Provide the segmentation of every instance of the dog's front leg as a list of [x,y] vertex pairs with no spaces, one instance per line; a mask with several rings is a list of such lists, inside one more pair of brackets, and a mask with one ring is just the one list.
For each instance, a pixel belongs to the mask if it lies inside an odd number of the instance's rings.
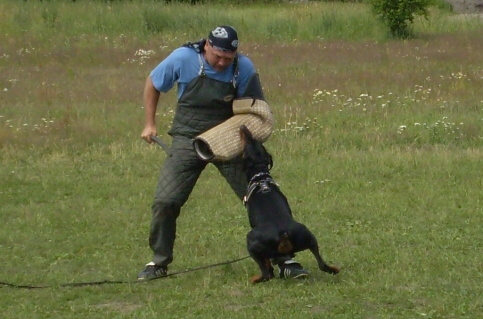
[[250,255],[260,268],[261,274],[251,278],[251,283],[258,283],[268,281],[274,277],[274,270],[271,264],[269,259],[265,257],[263,252],[265,247],[260,242],[259,237],[259,233],[252,229],[247,235],[247,249]]
[[257,263],[258,264],[262,274],[253,276],[250,281],[253,283],[258,283],[268,281],[273,278],[274,278],[274,270],[269,259],[257,258],[253,256],[252,257]]

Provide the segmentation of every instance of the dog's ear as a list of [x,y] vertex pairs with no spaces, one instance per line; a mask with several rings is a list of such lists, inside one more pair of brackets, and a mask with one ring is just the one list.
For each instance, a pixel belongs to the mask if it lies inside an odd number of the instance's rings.
[[246,133],[247,129],[245,125],[241,125],[243,126],[240,126],[239,132],[241,144],[241,147],[243,151],[243,158],[245,154],[245,152],[244,152],[247,142],[247,138]]
[[240,128],[240,137],[245,140],[248,141],[253,139],[253,136],[249,129],[248,129],[246,125],[241,125]]
[[263,158],[268,167],[269,172],[272,168],[273,166],[273,159],[271,155],[267,150],[264,145],[260,143],[260,146],[262,150]]
[[245,153],[247,145],[252,143],[254,141],[253,136],[249,129],[245,125],[241,125],[239,131],[241,143],[241,147],[243,151],[242,153],[243,157],[247,157]]
[[271,170],[273,166],[273,159],[271,155],[267,152],[269,158],[269,162],[268,169]]
[[244,139],[245,131],[246,131],[246,127],[245,125],[241,125],[239,129],[240,138],[243,139]]
[[241,139],[240,139],[242,154],[244,158],[245,156],[246,141],[243,137],[241,133],[240,134]]

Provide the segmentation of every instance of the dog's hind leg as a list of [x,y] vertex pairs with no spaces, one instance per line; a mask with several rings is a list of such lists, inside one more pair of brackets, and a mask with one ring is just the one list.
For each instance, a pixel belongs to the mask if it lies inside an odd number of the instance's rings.
[[335,274],[339,273],[340,269],[337,267],[329,265],[325,262],[320,253],[319,249],[318,242],[315,236],[307,229],[308,230],[304,233],[307,237],[305,242],[308,243],[308,247],[314,256],[318,264],[318,266],[320,270],[331,274]]
[[320,254],[319,249],[317,243],[316,245],[309,248],[312,253],[317,261],[319,269],[322,271],[332,274],[336,274],[339,273],[340,269],[338,267],[329,265],[325,262]]
[[335,274],[339,273],[340,269],[337,267],[329,265],[324,261],[319,251],[318,242],[316,238],[308,229],[305,225],[299,223],[296,232],[298,236],[295,241],[304,245],[297,245],[297,251],[308,249],[312,252],[318,264],[320,270],[328,273]]

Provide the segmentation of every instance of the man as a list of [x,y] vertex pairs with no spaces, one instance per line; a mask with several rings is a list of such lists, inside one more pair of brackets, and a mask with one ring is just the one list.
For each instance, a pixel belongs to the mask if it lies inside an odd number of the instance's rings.
[[[180,213],[181,208],[187,200],[201,173],[209,162],[201,159],[197,154],[193,146],[193,139],[198,135],[222,123],[233,116],[232,104],[234,99],[248,97],[264,100],[261,85],[252,60],[237,52],[238,44],[238,35],[234,28],[227,26],[219,26],[210,32],[207,38],[195,43],[188,43],[175,50],[154,69],[147,78],[144,90],[145,126],[142,132],[142,139],[152,144],[151,136],[156,136],[155,114],[161,92],[166,93],[177,83],[178,95],[177,108],[169,134],[173,137],[170,152],[161,169],[152,210],[149,244],[154,253],[153,259],[138,275],[138,280],[147,280],[167,275],[168,266],[173,260],[173,250],[176,233],[176,220]],[[237,156],[234,160],[213,162],[238,197],[242,200],[246,191],[247,183],[241,159]],[[280,267],[280,277],[291,278],[307,277],[308,272],[290,256],[274,261]]]

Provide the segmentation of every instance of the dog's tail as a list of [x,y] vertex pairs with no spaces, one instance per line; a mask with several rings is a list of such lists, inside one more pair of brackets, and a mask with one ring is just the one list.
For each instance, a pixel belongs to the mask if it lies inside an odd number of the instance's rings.
[[293,249],[293,245],[290,240],[289,237],[288,233],[285,231],[280,233],[280,239],[278,247],[278,252],[282,254],[288,254],[292,253]]

